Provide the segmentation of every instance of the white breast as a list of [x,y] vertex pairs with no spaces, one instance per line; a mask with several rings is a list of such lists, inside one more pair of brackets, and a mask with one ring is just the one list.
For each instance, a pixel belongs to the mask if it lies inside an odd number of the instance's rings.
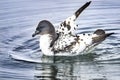
[[53,51],[52,53],[50,46],[52,39],[49,34],[46,34],[41,36],[39,42],[40,40],[40,45],[39,43],[40,47],[40,48],[43,53],[43,54],[48,55],[53,55]]

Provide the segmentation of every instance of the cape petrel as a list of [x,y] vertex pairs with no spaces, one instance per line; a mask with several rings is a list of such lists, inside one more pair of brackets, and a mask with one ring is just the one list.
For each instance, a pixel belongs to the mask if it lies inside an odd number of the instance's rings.
[[83,10],[89,6],[91,2],[90,0],[89,2],[87,2],[81,7],[71,16],[69,17],[61,23],[57,29],[55,29],[54,25],[49,21],[48,20],[44,20],[40,21],[37,27],[35,33],[31,36],[33,37],[37,35],[40,35],[40,40],[39,38],[40,43],[39,43],[41,51],[42,51],[44,55],[51,56],[73,56],[86,53],[91,50],[91,48],[95,47],[96,46],[106,39],[108,37],[114,33],[105,33],[105,31],[101,29],[97,29],[95,32],[88,34],[89,33],[80,34],[76,34],[74,33],[77,27],[77,25],[75,23],[76,20]]

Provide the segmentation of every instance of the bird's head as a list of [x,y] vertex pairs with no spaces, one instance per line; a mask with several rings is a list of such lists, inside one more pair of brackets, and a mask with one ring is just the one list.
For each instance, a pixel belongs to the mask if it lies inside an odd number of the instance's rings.
[[55,33],[55,29],[53,25],[48,21],[47,20],[43,20],[41,21],[40,21],[35,31],[32,35],[32,37],[35,37],[37,35],[42,35],[47,34],[54,35]]

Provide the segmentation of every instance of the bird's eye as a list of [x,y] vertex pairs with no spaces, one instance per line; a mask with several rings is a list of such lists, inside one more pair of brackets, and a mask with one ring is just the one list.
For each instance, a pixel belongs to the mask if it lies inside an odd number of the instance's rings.
[[44,26],[40,26],[36,28],[36,30],[40,30],[44,28]]
[[40,28],[44,28],[44,26],[40,26]]

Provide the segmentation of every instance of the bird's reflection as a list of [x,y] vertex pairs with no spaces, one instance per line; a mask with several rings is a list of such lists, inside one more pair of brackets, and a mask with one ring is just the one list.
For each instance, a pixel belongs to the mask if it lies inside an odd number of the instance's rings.
[[101,67],[100,69],[98,64],[97,66],[97,63],[93,61],[94,58],[89,55],[88,56],[86,55],[87,56],[83,56],[76,58],[78,57],[69,57],[64,59],[64,57],[51,57],[43,56],[41,60],[43,61],[41,63],[37,63],[35,66],[35,69],[34,80],[83,80],[81,79],[88,80],[94,80],[92,79],[97,80],[97,79],[102,80],[107,80],[104,74],[105,73],[102,73],[104,69],[102,71]]
[[[43,57],[42,62],[43,60],[43,63],[37,64],[36,63],[35,69],[34,80],[61,80],[65,79],[70,80],[75,80],[75,77],[73,75],[73,64],[62,64],[56,63],[56,59],[55,61],[56,57]],[[45,61],[50,61],[48,63]],[[59,68],[59,73],[58,71]]]
[[42,64],[37,64],[35,70],[36,68],[35,79],[36,80],[59,80],[56,78],[57,72],[58,71],[55,65],[44,64],[40,65]]
[[42,59],[42,63],[38,64],[36,64],[35,69],[35,71],[34,80],[60,80],[56,78],[58,70],[55,64],[54,65],[55,61],[54,58],[56,57],[49,57],[43,56]]

